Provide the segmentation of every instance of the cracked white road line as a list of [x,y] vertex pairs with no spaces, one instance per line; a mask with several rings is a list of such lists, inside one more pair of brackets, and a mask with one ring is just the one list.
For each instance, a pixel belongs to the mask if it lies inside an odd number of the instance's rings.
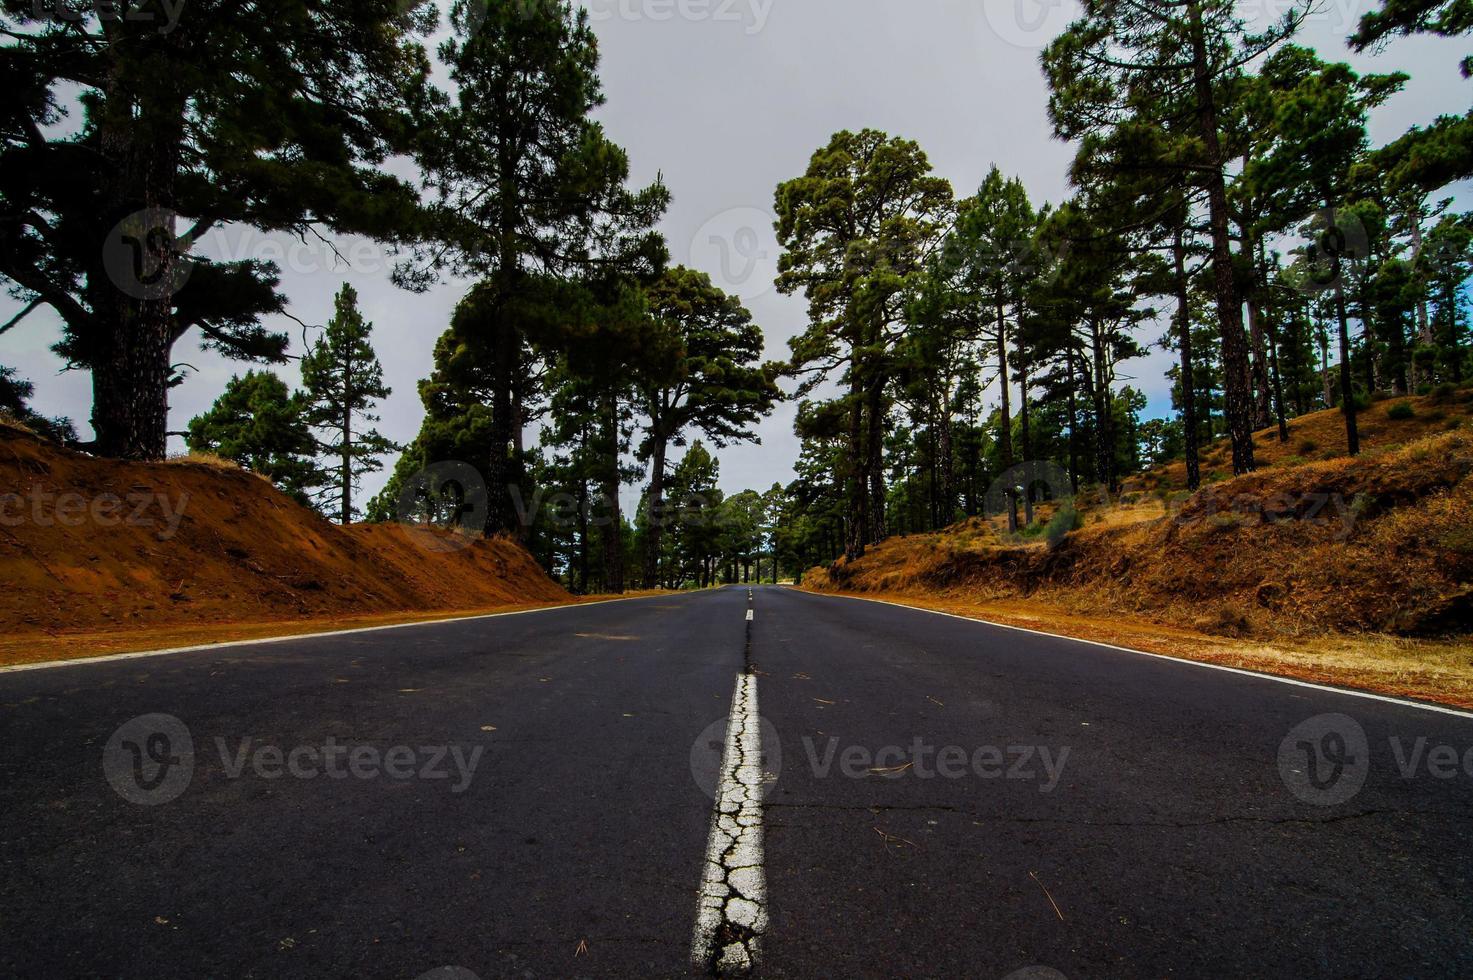
[[759,956],[759,941],[767,926],[761,798],[761,732],[755,675],[741,674],[736,679],[700,891],[691,955],[692,963],[719,974],[742,973],[751,969]]

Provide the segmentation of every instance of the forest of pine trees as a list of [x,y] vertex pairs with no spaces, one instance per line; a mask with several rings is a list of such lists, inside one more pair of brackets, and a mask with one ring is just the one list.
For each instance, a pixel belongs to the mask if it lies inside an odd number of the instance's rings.
[[[1435,119],[1382,148],[1370,144],[1368,118],[1407,81],[1403,74],[1364,74],[1295,42],[1307,2],[1264,31],[1249,31],[1230,0],[1096,0],[1042,55],[1053,134],[1075,149],[1067,200],[1034,200],[1022,180],[976,160],[976,183],[954,189],[915,141],[866,128],[819,138],[807,168],[776,187],[777,290],[806,302],[807,321],[782,361],[765,361],[762,327],[702,271],[673,265],[657,225],[671,200],[663,181],[632,187],[628,156],[603,133],[597,42],[582,6],[502,0],[450,4],[450,34],[432,53],[436,6],[405,0],[287,0],[267,19],[215,0],[192,0],[173,29],[91,15],[59,21],[27,3],[4,3],[7,103],[0,171],[0,271],[20,309],[1,334],[44,306],[62,318],[57,354],[93,379],[92,441],[30,411],[31,383],[0,367],[0,408],[97,455],[154,461],[165,456],[169,389],[185,380],[172,348],[193,330],[216,352],[254,365],[187,427],[189,448],[232,458],[339,521],[395,519],[403,489],[434,462],[465,460],[486,479],[485,533],[515,536],[573,590],[589,592],[777,579],[864,549],[889,535],[934,530],[989,510],[998,485],[1009,525],[1027,529],[1040,495],[1118,489],[1134,472],[1180,458],[1195,490],[1207,446],[1225,438],[1235,474],[1255,469],[1253,434],[1323,408],[1342,412],[1350,453],[1358,452],[1357,412],[1378,395],[1429,391],[1473,380],[1466,284],[1473,267],[1473,215],[1458,212],[1447,185],[1473,175],[1473,116]],[[411,444],[398,448],[374,429],[376,408],[389,394],[353,289],[344,286],[332,320],[304,352],[261,322],[287,307],[271,262],[209,260],[192,251],[203,233],[227,223],[268,232],[361,234],[394,249],[406,298],[453,277],[471,283],[450,320],[422,338],[435,367],[418,386],[424,421]],[[718,456],[786,398],[795,401],[801,452],[790,484],[723,495]],[[1387,5],[1366,16],[1350,44],[1363,52],[1405,33],[1465,34],[1461,0]],[[1171,416],[1153,419],[1131,366],[1154,348],[1170,352]],[[381,494],[360,500],[360,480],[402,449]],[[1067,485],[1041,487],[1018,466],[1054,463]],[[294,392],[266,366],[301,358],[302,391]],[[418,181],[390,175],[389,159],[413,161]],[[452,84],[434,85],[433,59]]]

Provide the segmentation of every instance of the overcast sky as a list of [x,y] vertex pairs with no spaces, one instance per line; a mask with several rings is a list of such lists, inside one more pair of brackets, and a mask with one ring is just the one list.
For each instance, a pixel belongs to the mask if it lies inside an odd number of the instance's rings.
[[[777,248],[770,222],[775,184],[804,172],[809,156],[837,130],[872,127],[917,141],[960,197],[973,193],[992,163],[1023,179],[1036,205],[1065,198],[1071,148],[1051,138],[1039,52],[1075,15],[1072,0],[588,0],[600,45],[607,104],[599,114],[611,138],[628,149],[637,184],[662,174],[674,197],[662,226],[674,261],[706,271],[723,287],[742,296],[764,330],[770,358],[786,355],[786,340],[805,325],[805,302],[772,290]],[[294,315],[311,325],[326,322],[335,292],[345,280],[356,286],[393,394],[382,407],[382,432],[403,443],[415,437],[422,414],[415,383],[430,372],[433,344],[466,286],[449,282],[425,296],[399,292],[386,280],[391,259],[369,243],[341,242],[347,263],[320,244],[229,230],[207,241],[211,255],[276,259]],[[1410,85],[1372,118],[1372,140],[1379,145],[1442,113],[1466,113],[1473,88],[1456,70],[1465,43],[1423,38],[1396,41],[1380,56],[1352,56],[1342,41],[1373,0],[1328,0],[1299,39],[1327,57],[1349,61],[1362,71],[1408,70]],[[35,409],[72,417],[89,439],[90,382],[82,372],[60,372],[61,364],[48,350],[59,332],[55,315],[38,313],[0,338],[0,364],[15,366],[36,385]],[[791,430],[793,405],[783,405],[760,428],[761,446],[731,447],[721,453],[721,483],[728,492],[790,480],[799,445]],[[171,395],[170,430],[180,430],[218,396],[230,376],[247,368],[204,351],[186,337],[174,355],[196,369]],[[1157,352],[1121,368],[1150,398],[1149,415],[1170,413],[1166,371],[1172,356]],[[1244,14],[1259,21],[1284,7],[1285,0],[1244,0]],[[301,353],[301,327],[282,320],[294,338],[293,354]],[[0,297],[0,320],[11,316],[18,305]],[[1162,329],[1147,326],[1140,340],[1154,343]],[[275,369],[296,384],[295,363]],[[383,475],[365,481],[365,495],[380,487]]]

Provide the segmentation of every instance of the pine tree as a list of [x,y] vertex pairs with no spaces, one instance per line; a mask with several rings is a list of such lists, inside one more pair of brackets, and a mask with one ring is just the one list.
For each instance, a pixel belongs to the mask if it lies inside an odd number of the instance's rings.
[[1273,150],[1249,161],[1245,178],[1256,185],[1278,187],[1278,211],[1304,218],[1320,208],[1313,231],[1327,268],[1320,281],[1333,297],[1340,358],[1340,395],[1350,455],[1360,451],[1347,317],[1346,283],[1356,261],[1365,264],[1370,257],[1366,222],[1346,210],[1355,189],[1354,165],[1362,160],[1367,148],[1367,113],[1401,88],[1405,75],[1358,75],[1345,64],[1327,64],[1306,48],[1290,45],[1275,52],[1263,66],[1261,91],[1275,136]]
[[372,325],[364,320],[357,306],[357,292],[346,283],[335,298],[335,311],[323,334],[301,360],[302,383],[309,402],[304,416],[309,426],[331,434],[327,440],[319,439],[319,451],[337,460],[335,483],[329,492],[336,492],[338,520],[344,525],[354,519],[353,492],[361,475],[382,469],[381,455],[401,449],[370,426],[380,420],[373,412],[375,402],[388,397],[392,391],[383,383],[382,369],[370,343]]
[[1196,187],[1206,199],[1212,272],[1224,367],[1225,391],[1235,473],[1254,469],[1253,423],[1254,405],[1249,354],[1233,249],[1226,170],[1235,153],[1228,134],[1232,101],[1245,64],[1276,46],[1293,33],[1304,14],[1304,4],[1293,4],[1280,22],[1261,35],[1249,34],[1231,0],[1096,0],[1087,5],[1086,14],[1045,50],[1044,65],[1052,90],[1048,109],[1057,135],[1066,139],[1100,134],[1115,126],[1145,119],[1172,135],[1173,151],[1162,156],[1163,165],[1191,174]]
[[189,421],[186,439],[190,451],[213,454],[236,462],[245,468],[265,477],[294,499],[310,507],[312,492],[328,478],[315,462],[317,443],[306,420],[307,400],[303,392],[289,392],[287,385],[270,371],[249,371],[243,376],[233,376],[224,391],[208,411]]
[[432,210],[432,244],[420,251],[420,264],[398,270],[401,284],[426,287],[440,270],[482,278],[475,316],[457,320],[451,351],[475,364],[489,417],[488,454],[470,461],[484,467],[490,498],[487,534],[511,529],[525,536],[512,495],[525,490],[522,434],[527,418],[524,383],[534,357],[529,350],[539,326],[563,327],[549,298],[558,283],[589,276],[607,280],[621,273],[647,282],[667,260],[663,240],[652,228],[668,204],[668,193],[659,181],[637,193],[626,188],[630,165],[624,151],[609,141],[592,115],[604,101],[598,76],[598,48],[587,11],[560,0],[460,0],[453,8],[454,35],[439,48],[456,89],[455,103],[434,107],[432,132],[421,143],[419,161],[437,201]]
[[71,366],[92,372],[95,451],[110,456],[158,460],[166,452],[167,390],[177,378],[169,352],[183,334],[198,328],[206,344],[240,360],[284,361],[287,336],[263,329],[258,318],[284,309],[276,267],[262,261],[210,262],[191,251],[204,233],[226,223],[305,236],[325,229],[396,240],[413,234],[418,206],[414,187],[380,169],[385,158],[408,150],[412,138],[411,107],[421,99],[428,63],[414,36],[430,28],[434,12],[418,0],[280,0],[268,10],[225,0],[189,0],[165,23],[167,4],[128,4],[129,17],[117,16],[115,4],[55,4],[69,16],[54,16],[51,4],[5,3],[4,77],[11,106],[0,152],[0,270],[29,310],[48,304],[62,318],[64,335],[56,349]]
[[706,274],[676,266],[644,291],[651,325],[641,357],[633,364],[634,406],[648,421],[638,456],[650,464],[650,478],[641,525],[644,540],[643,575],[646,587],[654,587],[659,577],[667,451],[672,440],[679,444],[685,431],[695,429],[719,448],[735,441],[756,439],[751,426],[770,410],[779,393],[773,379],[776,369],[759,363],[763,348],[762,333],[740,302],[714,286]]
[[777,232],[784,251],[779,260],[778,290],[787,294],[802,291],[808,301],[809,323],[804,333],[791,339],[793,373],[803,376],[798,393],[803,395],[837,372],[848,389],[842,400],[847,414],[848,449],[843,468],[848,510],[846,552],[852,559],[885,535],[883,441],[893,352],[906,301],[921,278],[952,204],[950,183],[932,174],[930,163],[917,144],[872,130],[856,133],[841,131],[811,157],[806,174],[780,184],[776,191]]

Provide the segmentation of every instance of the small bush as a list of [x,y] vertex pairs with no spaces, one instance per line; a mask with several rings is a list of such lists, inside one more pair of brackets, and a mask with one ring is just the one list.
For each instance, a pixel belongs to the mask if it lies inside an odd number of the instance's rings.
[[1318,445],[1315,441],[1306,439],[1300,442],[1297,448],[1297,452],[1299,456],[1306,457],[1314,453],[1319,449]]
[[1429,396],[1431,401],[1435,404],[1442,405],[1451,404],[1454,400],[1457,389],[1452,383],[1444,383],[1436,386],[1432,389]]
[[1388,409],[1387,414],[1388,419],[1400,421],[1413,419],[1417,416],[1414,407],[1408,402],[1400,402],[1393,405]]

